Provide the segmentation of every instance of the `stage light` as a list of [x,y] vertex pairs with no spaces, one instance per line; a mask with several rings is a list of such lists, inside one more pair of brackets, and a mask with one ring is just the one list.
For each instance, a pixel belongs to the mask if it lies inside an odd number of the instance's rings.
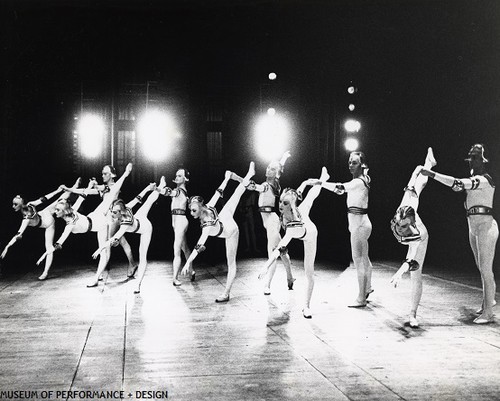
[[353,86],[349,86],[347,90],[349,94],[354,94],[356,92],[356,88]]
[[354,111],[355,109],[355,105],[353,104],[349,104],[348,108],[350,111]]
[[270,72],[268,76],[269,80],[275,80],[277,78],[277,74],[273,72]]
[[361,126],[360,122],[356,120],[348,119],[350,120],[345,121],[344,126],[345,130],[348,132],[357,132],[360,130]]
[[85,157],[91,158],[95,158],[102,152],[105,129],[103,120],[98,116],[90,114],[86,114],[81,117],[77,129],[80,142],[80,150]]
[[255,129],[255,137],[256,149],[260,157],[267,162],[271,160],[279,159],[288,148],[288,143],[289,129],[287,121],[282,117],[276,114],[262,116],[257,122]]
[[274,116],[276,114],[276,110],[274,108],[270,108],[267,110],[267,114],[271,116]]
[[344,144],[346,150],[351,152],[357,150],[359,146],[359,143],[357,139],[353,138],[347,138]]
[[154,161],[160,161],[166,158],[173,151],[174,140],[181,135],[178,131],[172,118],[165,113],[159,110],[149,110],[140,120],[137,127],[139,141],[140,141],[144,155]]

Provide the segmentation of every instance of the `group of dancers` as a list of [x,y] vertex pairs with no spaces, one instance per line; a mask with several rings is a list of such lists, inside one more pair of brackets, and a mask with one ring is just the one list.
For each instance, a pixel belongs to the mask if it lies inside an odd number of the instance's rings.
[[[109,261],[111,247],[121,245],[128,259],[127,277],[135,279],[134,293],[139,293],[147,266],[147,254],[154,228],[147,214],[160,195],[171,198],[172,227],[174,232],[173,285],[180,286],[179,274],[188,275],[193,282],[196,276],[192,266],[195,259],[204,249],[208,237],[224,238],[228,270],[224,292],[214,300],[219,303],[228,302],[237,271],[236,259],[239,235],[239,228],[233,217],[241,197],[246,190],[258,192],[258,207],[267,236],[268,259],[259,275],[264,282],[264,294],[269,296],[277,260],[281,258],[286,271],[288,289],[292,290],[294,283],[287,246],[293,238],[304,243],[305,294],[302,312],[305,318],[312,318],[310,306],[314,285],[314,266],[317,248],[318,230],[309,217],[309,213],[322,188],[346,197],[352,257],[358,280],[358,296],[348,307],[362,308],[367,306],[369,295],[374,291],[371,284],[372,272],[368,242],[372,229],[368,213],[370,179],[364,153],[351,152],[348,165],[353,180],[346,182],[331,182],[327,169],[323,166],[319,178],[306,179],[297,189],[280,189],[280,177],[290,153],[286,152],[280,160],[271,162],[266,169],[266,180],[260,184],[254,183],[255,166],[252,161],[245,175],[241,177],[233,172],[227,170],[222,182],[207,203],[201,196],[188,197],[189,171],[183,167],[178,169],[174,180],[175,188],[169,188],[163,176],[158,183],[151,183],[128,203],[118,197],[121,187],[133,168],[129,163],[119,179],[113,166],[107,164],[102,171],[103,185],[92,178],[86,188],[80,188],[80,178],[70,188],[65,185],[35,201],[28,202],[18,194],[13,200],[13,209],[23,215],[20,229],[5,247],[0,257],[4,259],[10,247],[20,240],[27,227],[38,227],[45,230],[45,252],[36,263],[45,265],[39,280],[46,280],[53,260],[53,253],[61,248],[70,234],[97,232],[98,246],[92,257],[99,260],[96,272],[86,287],[96,287]],[[417,166],[411,175],[400,204],[391,222],[391,228],[397,240],[408,247],[406,258],[391,280],[394,287],[398,285],[404,273],[410,272],[411,288],[410,312],[407,320],[411,327],[418,327],[417,311],[422,295],[422,270],[429,238],[427,230],[417,212],[421,193],[427,184],[429,177],[459,192],[465,192],[470,243],[483,284],[483,299],[473,323],[482,324],[494,322],[495,288],[493,261],[498,233],[497,224],[492,215],[495,185],[485,169],[484,145],[476,144],[469,150],[468,159],[471,176],[467,178],[456,178],[433,171],[437,163],[430,147],[423,165]],[[202,231],[194,249],[189,248],[186,238],[189,223],[187,213],[199,220]],[[86,216],[77,211],[88,195],[100,195],[102,201],[95,210]],[[126,232],[140,234],[138,266],[134,261],[131,248],[125,237]],[[224,192],[230,179],[239,183],[220,211],[216,209],[217,202],[225,196]],[[55,217],[63,219],[67,224],[59,239],[55,242]],[[58,195],[58,199],[38,212],[39,206]],[[69,202],[71,193],[78,196],[74,203]],[[182,267],[182,253],[186,261]]]

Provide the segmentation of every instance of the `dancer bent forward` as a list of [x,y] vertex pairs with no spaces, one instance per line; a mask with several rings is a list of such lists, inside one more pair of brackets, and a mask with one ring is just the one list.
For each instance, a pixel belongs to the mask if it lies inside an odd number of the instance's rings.
[[[259,277],[263,278],[282,251],[283,247],[286,247],[293,238],[304,241],[304,266],[306,281],[306,290],[303,314],[304,318],[311,318],[310,303],[314,286],[314,266],[317,248],[317,229],[314,223],[309,219],[309,213],[314,201],[318,196],[321,190],[321,184],[330,178],[325,167],[323,167],[319,180],[315,179],[305,180],[296,191],[288,188],[283,191],[280,198],[279,206],[281,223],[285,231],[284,236],[272,253]],[[297,200],[302,199],[302,193],[307,185],[312,185],[304,200],[297,207]]]
[[223,195],[224,190],[233,173],[226,171],[225,178],[208,203],[206,205],[202,197],[196,196],[190,198],[189,203],[190,212],[193,217],[200,220],[200,224],[202,229],[202,233],[194,249],[185,264],[182,270],[183,275],[187,274],[193,261],[197,256],[201,252],[205,249],[205,243],[209,236],[224,238],[226,246],[226,254],[228,267],[227,280],[225,290],[215,301],[218,302],[227,302],[230,298],[230,291],[236,276],[237,267],[236,262],[239,234],[239,229],[233,217],[235,211],[242,195],[249,184],[251,178],[255,173],[254,163],[251,162],[247,173],[243,180],[237,187],[232,195],[219,213],[215,208],[216,203]]
[[430,170],[436,163],[432,150],[432,148],[428,148],[426,159],[423,167],[419,166],[415,169],[407,185],[404,190],[403,198],[391,222],[391,228],[396,239],[402,244],[408,246],[408,250],[406,258],[399,269],[393,276],[390,281],[396,288],[405,272],[410,271],[411,289],[411,300],[410,313],[408,319],[410,327],[417,328],[419,325],[417,318],[417,311],[422,295],[423,288],[422,283],[422,270],[427,248],[428,240],[428,231],[417,213],[420,195],[427,183],[428,177],[421,174],[423,168]]

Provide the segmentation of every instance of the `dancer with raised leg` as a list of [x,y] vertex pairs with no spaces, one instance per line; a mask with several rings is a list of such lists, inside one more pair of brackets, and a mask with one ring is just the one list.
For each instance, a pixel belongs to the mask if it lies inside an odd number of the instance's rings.
[[473,320],[475,324],[486,324],[494,321],[493,307],[496,303],[495,301],[496,285],[493,272],[493,262],[499,233],[497,223],[493,216],[493,202],[495,187],[493,180],[486,170],[486,165],[488,161],[484,156],[484,148],[482,144],[474,144],[470,150],[466,160],[469,164],[471,178],[456,178],[423,168],[422,174],[426,175],[458,192],[466,192],[465,205],[469,230],[469,241],[477,267],[480,271],[483,289],[482,307],[477,311],[478,317]]
[[353,177],[351,181],[344,183],[323,183],[323,188],[334,192],[339,195],[347,193],[348,218],[351,247],[353,262],[357,272],[359,292],[357,297],[353,303],[348,305],[350,307],[366,307],[368,295],[374,291],[371,286],[372,264],[369,258],[369,247],[368,240],[371,234],[372,229],[372,225],[368,215],[368,205],[370,184],[371,180],[368,174],[368,167],[365,161],[365,157],[363,152],[351,152],[349,159],[349,170]]
[[254,163],[251,162],[247,173],[232,195],[228,200],[219,213],[215,208],[216,203],[223,196],[223,192],[233,173],[226,171],[225,178],[208,203],[205,204],[204,200],[199,196],[191,197],[189,201],[189,207],[191,215],[196,219],[199,219],[202,230],[202,233],[194,249],[185,264],[182,270],[183,276],[189,273],[190,266],[199,253],[205,249],[205,243],[209,236],[221,238],[225,239],[227,263],[228,267],[227,280],[224,293],[215,299],[216,302],[225,302],[229,301],[231,288],[235,279],[237,270],[236,259],[239,236],[239,229],[233,217],[241,197],[245,191],[255,173]]
[[[286,247],[293,238],[304,241],[304,266],[306,281],[306,291],[303,312],[304,318],[311,318],[310,303],[314,286],[314,266],[317,248],[317,229],[314,223],[310,220],[309,213],[314,201],[318,196],[322,187],[322,183],[328,181],[329,177],[327,170],[323,166],[320,178],[307,180],[302,183],[297,190],[287,188],[281,193],[279,204],[280,218],[285,234],[271,254],[262,271],[258,277],[262,279],[267,275],[269,269],[282,252],[283,247]],[[304,200],[297,207],[297,201],[302,199],[302,193],[308,185],[312,186]]]
[[428,181],[428,177],[422,174],[423,168],[429,170],[437,164],[433,154],[432,148],[428,148],[424,166],[417,166],[404,190],[403,198],[391,222],[391,228],[396,239],[402,244],[408,246],[408,251],[405,260],[395,274],[391,277],[390,283],[397,287],[404,273],[410,271],[411,289],[411,300],[410,313],[408,319],[409,326],[416,329],[419,325],[417,318],[417,311],[422,295],[423,290],[422,281],[422,270],[428,243],[428,232],[417,212],[419,205],[420,196]]
[[[161,177],[160,183],[157,188],[155,183],[150,184],[137,196],[131,201],[126,204],[120,199],[114,200],[110,208],[112,219],[119,222],[120,227],[116,234],[103,244],[93,255],[94,259],[98,257],[103,251],[111,246],[117,246],[125,233],[135,233],[140,235],[139,254],[139,265],[138,276],[134,290],[134,293],[140,293],[141,286],[147,267],[147,255],[152,236],[153,228],[151,221],[147,217],[152,206],[158,198],[160,193],[166,186],[165,178]],[[142,204],[134,215],[132,209],[138,204]],[[149,191],[151,193],[143,204],[143,199]]]
[[[276,210],[276,204],[279,199],[281,190],[279,179],[283,171],[285,163],[290,156],[290,152],[286,151],[283,155],[280,161],[273,161],[266,167],[266,181],[261,184],[256,184],[252,181],[247,189],[259,192],[258,205],[258,209],[261,215],[264,228],[266,229],[268,258],[269,258],[281,239],[280,232],[280,220]],[[293,290],[293,284],[295,280],[292,275],[290,258],[286,246],[281,250],[280,257],[286,270],[288,289]],[[271,295],[270,285],[276,270],[276,260],[270,267],[264,285],[264,295]],[[233,175],[233,178],[242,183],[243,178]]]
[[[85,191],[85,195],[98,195],[102,198],[102,202],[109,207],[112,201],[116,200],[119,194],[119,190],[112,190],[113,186],[116,185],[115,179],[117,176],[116,169],[111,165],[105,165],[102,170],[102,174],[103,184],[98,184],[96,179],[92,178],[93,185],[89,188],[81,189],[65,188],[66,190],[76,194],[81,194]],[[131,248],[125,237],[121,237],[120,244],[124,251],[128,261],[127,277],[131,278],[133,277],[138,268],[134,260]],[[119,229],[119,224],[112,219],[108,219],[108,225],[102,228],[102,233],[98,235],[103,238],[104,241],[111,237]],[[107,259],[109,262],[109,255],[107,255]],[[109,211],[106,207],[106,213]],[[105,267],[106,267],[108,262],[107,261]]]
[[[22,238],[23,234],[28,227],[35,227],[45,229],[45,249],[47,250],[51,248],[54,241],[55,233],[55,220],[53,215],[56,205],[59,200],[65,200],[69,197],[70,193],[63,193],[60,198],[43,209],[38,213],[37,208],[51,198],[64,191],[62,186],[56,190],[34,201],[26,202],[22,196],[18,195],[14,197],[12,206],[15,212],[22,212],[23,218],[20,228],[16,234],[7,244],[1,253],[0,258],[4,259],[8,252],[9,248]],[[53,261],[53,255],[46,258],[45,263],[44,270],[38,278],[40,280],[46,280]],[[77,188],[80,182],[80,178],[78,178],[73,187]]]
[[[176,185],[176,189],[166,187],[161,190],[161,194],[171,198],[171,204],[172,226],[174,233],[174,240],[173,249],[174,253],[173,264],[173,286],[179,286],[182,284],[178,277],[182,263],[181,252],[184,253],[186,260],[190,257],[191,251],[187,243],[186,234],[189,223],[186,214],[188,199],[186,185],[189,180],[189,172],[184,168],[179,168],[176,173],[176,177],[173,181]],[[195,281],[195,272],[190,266],[190,277],[191,281]]]
[[[66,201],[62,201],[58,202],[54,209],[55,216],[66,221],[66,226],[62,234],[55,244],[48,249],[40,258],[37,263],[38,265],[46,257],[50,255],[55,251],[61,249],[64,243],[71,233],[80,234],[90,232],[96,232],[100,248],[107,240],[109,218],[108,213],[110,207],[113,201],[117,196],[125,180],[130,174],[133,165],[129,162],[123,175],[111,186],[107,192],[109,196],[105,197],[95,210],[86,216],[81,214]],[[96,287],[100,278],[106,267],[109,260],[109,250],[107,247],[101,254],[98,264],[97,271],[92,280],[86,287]],[[92,192],[94,184],[92,180],[87,189],[65,189],[71,192],[77,193],[84,197],[87,195],[87,191]]]

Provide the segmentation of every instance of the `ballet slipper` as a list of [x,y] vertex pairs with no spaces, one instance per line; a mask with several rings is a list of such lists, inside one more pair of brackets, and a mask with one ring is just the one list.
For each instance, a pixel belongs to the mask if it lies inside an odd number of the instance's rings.
[[310,310],[311,309],[307,307],[302,310],[303,316],[303,317],[307,319],[311,319],[312,318],[312,314]]
[[217,303],[221,303],[228,302],[230,298],[229,294],[222,294],[222,295],[217,298],[216,298],[215,302]]
[[294,283],[296,280],[297,279],[293,278],[290,280],[287,279],[288,289],[289,290],[293,290],[293,287]]

